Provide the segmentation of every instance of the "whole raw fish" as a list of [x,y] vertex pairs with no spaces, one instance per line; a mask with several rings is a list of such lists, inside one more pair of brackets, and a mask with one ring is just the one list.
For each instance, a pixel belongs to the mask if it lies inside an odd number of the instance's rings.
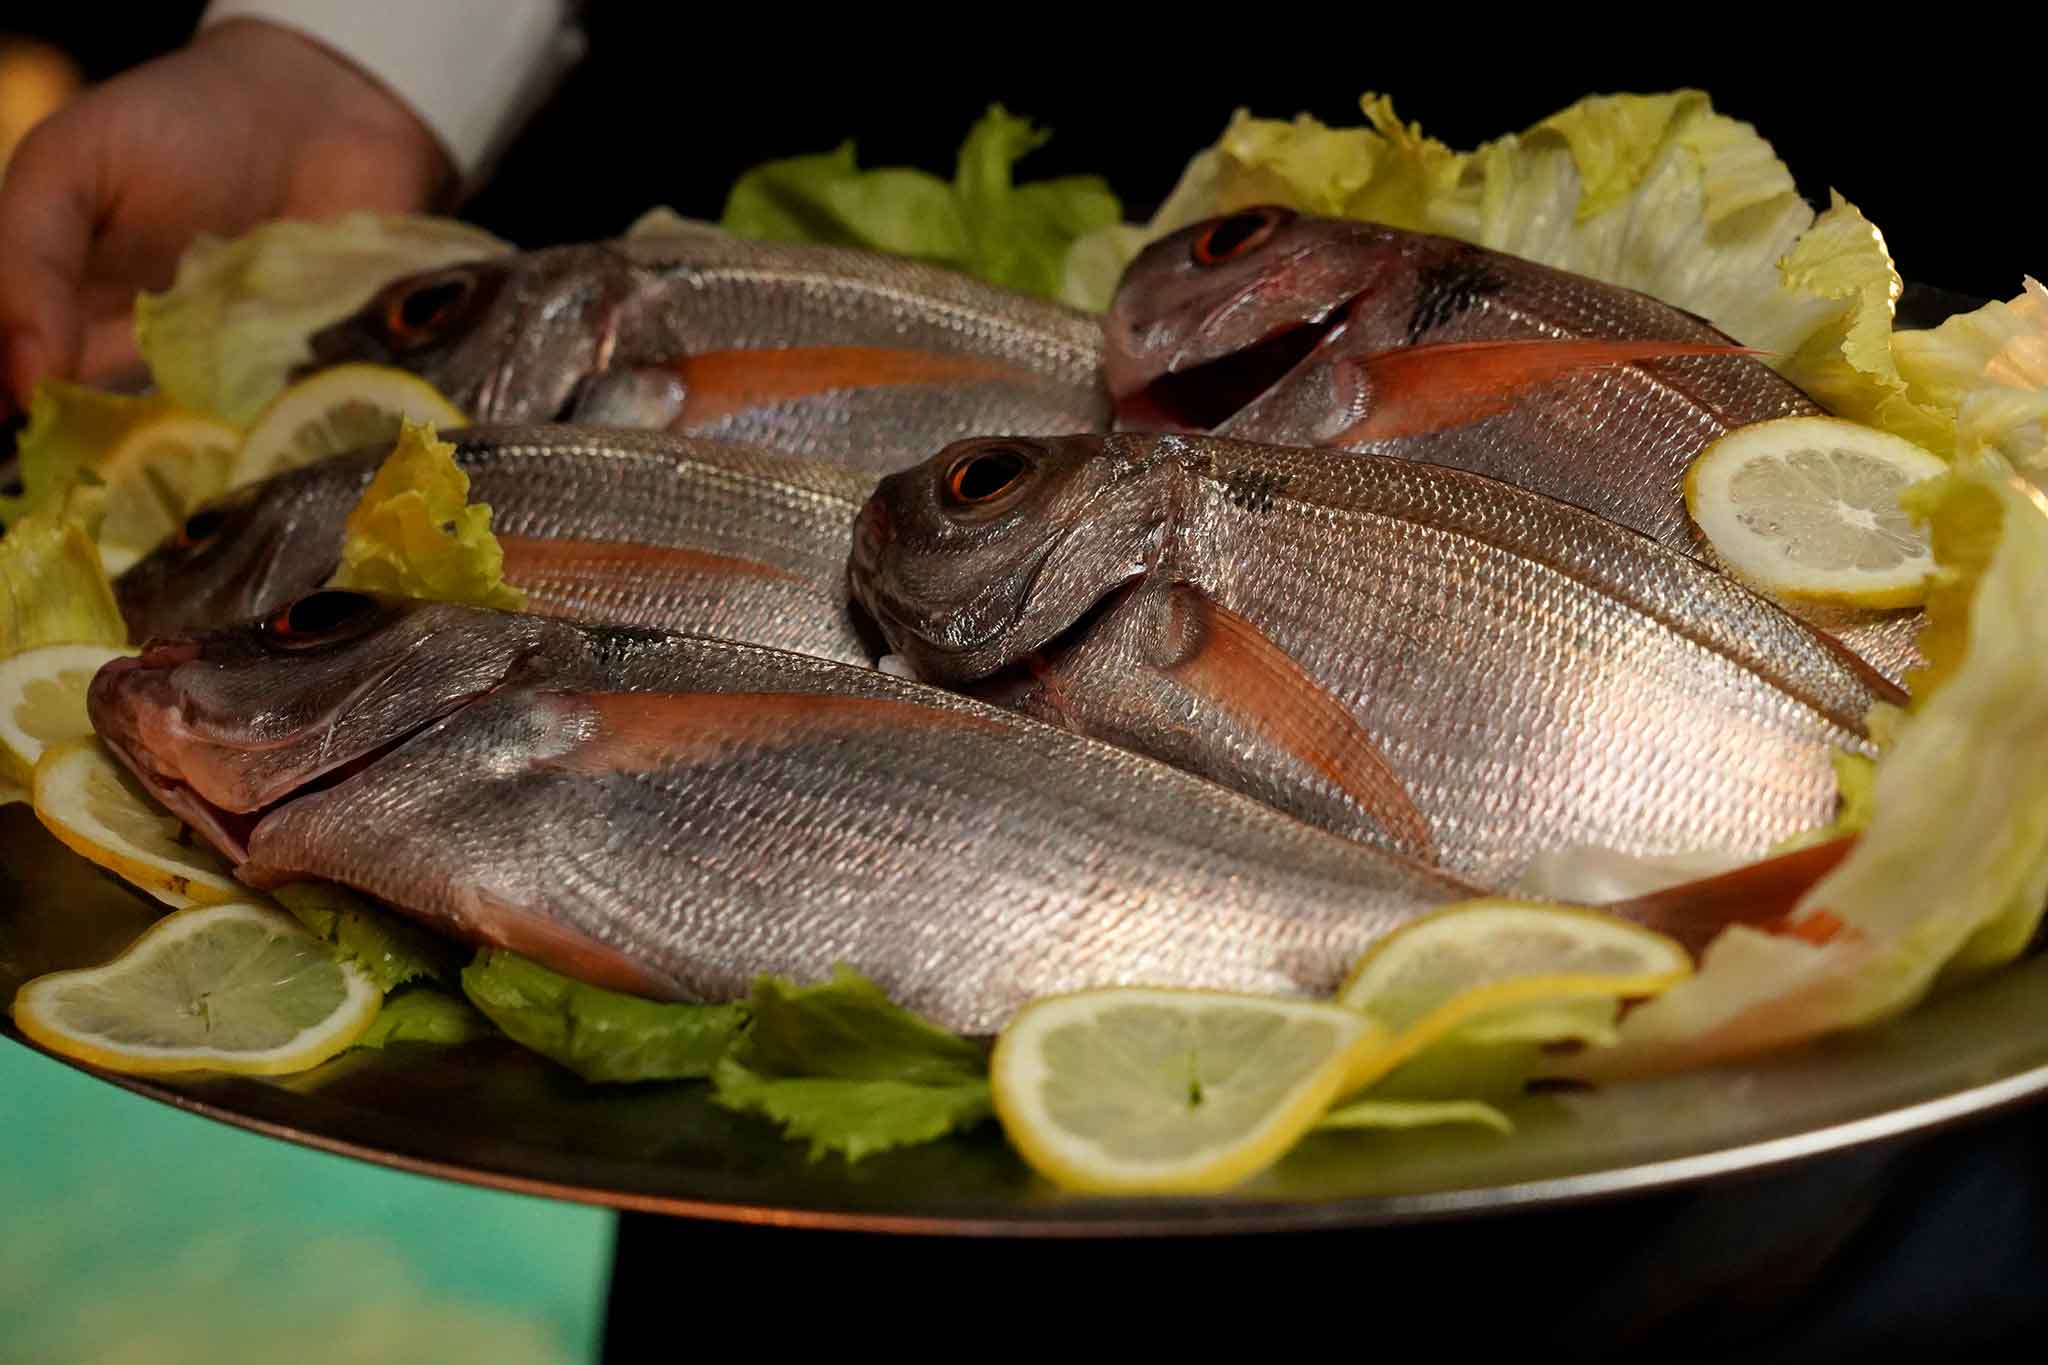
[[560,247],[443,269],[394,282],[359,313],[313,337],[314,367],[361,360],[401,366],[425,376],[477,422],[571,421],[664,429],[758,444],[781,452],[878,471],[900,467],[953,439],[985,431],[1068,432],[1108,429],[1099,323],[1086,314],[913,261],[846,248],[760,243],[705,233]]
[[[1282,207],[1260,207],[1190,226],[1149,245],[1127,270],[1105,324],[1107,374],[1123,428],[1143,430],[1207,430],[1248,440],[1388,455],[1471,470],[1593,511],[1684,553],[1715,562],[1684,504],[1685,471],[1705,445],[1737,427],[1777,417],[1820,413],[1818,405],[1751,354],[1682,354],[1687,348],[1732,349],[1734,342],[1705,321],[1651,297],[1468,243],[1363,222],[1300,216]],[[1793,607],[1802,617],[1835,633],[1894,681],[1914,662],[1918,613],[1861,613]]]
[[732,643],[330,591],[302,599],[270,621],[156,645],[99,673],[88,698],[94,725],[153,792],[213,840],[257,886],[312,876],[347,883],[456,937],[511,948],[587,981],[664,998],[715,1000],[740,996],[761,971],[816,978],[845,961],[901,1002],[963,1032],[992,1032],[1034,995],[1125,982],[1294,994],[1328,992],[1374,939],[1428,907],[1476,893],[1453,875],[1321,832],[1201,779],[997,709],[865,669]]
[[[447,436],[471,482],[471,497],[491,507],[507,581],[526,592],[531,611],[585,620],[683,630],[855,662],[873,659],[849,611],[844,572],[848,528],[873,484],[872,476],[718,442],[649,432],[544,426],[458,429]],[[338,566],[345,520],[387,452],[377,448],[323,460],[227,495],[196,512],[179,535],[123,573],[115,593],[135,639],[248,621],[268,614],[326,582]]]
[[881,483],[856,528],[850,576],[855,594],[918,675],[1198,771],[1334,830],[1421,855],[1490,885],[1506,885],[1537,851],[1590,844],[1649,854],[1708,847],[1753,853],[1831,818],[1837,791],[1829,760],[1837,748],[1868,752],[1863,721],[1871,702],[1900,695],[1846,650],[1720,574],[1593,514],[1465,471],[1393,459],[1350,460],[1208,436],[1123,435],[968,441]]

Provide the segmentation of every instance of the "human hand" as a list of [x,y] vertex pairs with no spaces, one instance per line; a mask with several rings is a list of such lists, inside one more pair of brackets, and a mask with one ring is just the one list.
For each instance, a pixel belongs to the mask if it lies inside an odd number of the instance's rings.
[[288,30],[259,21],[237,20],[206,30],[187,47],[124,73],[72,102],[38,126],[20,145],[0,186],[0,384],[24,409],[34,385],[44,377],[98,379],[136,362],[131,310],[136,290],[165,288],[185,247],[201,231],[233,235],[272,217],[319,218],[354,209],[403,212],[429,207],[451,179],[445,151],[406,105],[348,62]]

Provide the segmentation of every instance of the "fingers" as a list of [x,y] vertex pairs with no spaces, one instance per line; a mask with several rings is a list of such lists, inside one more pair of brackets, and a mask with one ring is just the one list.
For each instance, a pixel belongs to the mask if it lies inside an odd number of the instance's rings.
[[95,121],[89,112],[75,106],[43,122],[19,147],[0,186],[0,287],[0,379],[24,409],[35,383],[46,377],[74,375],[80,358],[82,326],[78,298],[98,214],[98,149],[91,145]]

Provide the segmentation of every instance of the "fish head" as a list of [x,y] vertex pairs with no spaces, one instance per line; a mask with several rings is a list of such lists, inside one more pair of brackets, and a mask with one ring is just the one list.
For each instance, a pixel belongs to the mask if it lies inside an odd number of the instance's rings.
[[310,343],[313,358],[297,374],[351,361],[404,368],[425,378],[474,421],[545,421],[565,411],[583,378],[609,365],[622,309],[645,275],[623,254],[601,243],[547,249],[492,260],[463,263],[405,277],[388,284],[357,313],[314,334]]
[[1104,321],[1106,377],[1123,429],[1178,431],[1212,430],[1265,393],[1345,330],[1361,307],[1391,311],[1408,277],[1406,235],[1368,223],[1309,217],[1278,206],[1259,206],[1189,225],[1147,246],[1128,267]]
[[345,521],[386,451],[379,450],[321,461],[236,490],[200,506],[172,536],[120,575],[113,588],[132,638],[141,640],[250,621],[325,583],[338,564]]
[[114,660],[96,675],[88,690],[88,713],[97,732],[152,794],[239,863],[246,855],[248,838],[265,814],[299,795],[359,770],[399,743],[512,678],[534,675],[556,623],[451,604],[388,598],[344,590],[323,590],[298,599],[263,621],[149,643],[137,656]]
[[956,441],[930,460],[882,480],[856,521],[849,570],[850,588],[894,650],[925,680],[953,685],[976,680],[1019,660],[1066,630],[1121,587],[1155,567],[1172,511],[1179,465],[1157,439],[1090,435],[1049,438],[991,437]]

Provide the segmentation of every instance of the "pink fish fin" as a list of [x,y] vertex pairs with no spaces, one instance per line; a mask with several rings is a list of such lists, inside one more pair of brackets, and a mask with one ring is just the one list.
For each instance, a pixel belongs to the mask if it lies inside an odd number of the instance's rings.
[[473,942],[514,952],[575,980],[630,995],[671,1000],[682,998],[675,981],[611,946],[532,908],[473,898],[465,907],[462,925],[449,927]]
[[512,536],[501,536],[504,580],[528,593],[531,609],[542,614],[575,607],[594,593],[621,592],[645,585],[649,580],[684,577],[802,582],[802,578],[778,567],[747,558],[685,548],[605,541]]
[[1181,685],[1328,778],[1377,822],[1399,852],[1432,864],[1436,857],[1431,829],[1376,744],[1350,711],[1253,623],[1223,606],[1198,589],[1182,583],[1174,589],[1174,607],[1192,615],[1196,645],[1167,671]]
[[1684,356],[1757,355],[1763,352],[1737,345],[1655,341],[1575,340],[1520,340],[1442,343],[1398,348],[1361,356],[1346,356],[1332,362],[1340,394],[1363,408],[1365,416],[1321,444],[1340,445],[1417,436],[1455,428],[1507,410],[1526,390],[1573,372]]
[[545,761],[555,767],[594,776],[712,765],[751,753],[768,753],[810,744],[829,746],[851,739],[934,728],[957,731],[996,728],[996,723],[980,715],[896,699],[823,693],[720,693],[564,692],[552,694],[552,703],[564,713],[565,728],[578,733],[575,745]]
[[[1903,707],[1910,699],[1909,693],[1903,686],[1887,677],[1829,630],[1819,626],[1812,626],[1813,632],[1827,649],[1846,667],[1860,678],[1870,689],[1876,700]],[[1853,727],[1860,733],[1864,733],[1864,727],[1860,724]]]
[[680,431],[700,427],[765,404],[802,400],[841,391],[885,387],[954,385],[1019,379],[1023,372],[1014,367],[985,358],[898,347],[876,346],[820,346],[709,351],[683,357],[671,363],[686,388],[682,409],[672,425]]
[[1798,901],[1847,856],[1857,837],[1847,836],[1743,866],[1715,875],[1601,907],[1678,940],[1696,957],[1720,931],[1733,923],[1822,942],[1842,928],[1832,915],[1806,916],[1795,922],[1789,917]]

